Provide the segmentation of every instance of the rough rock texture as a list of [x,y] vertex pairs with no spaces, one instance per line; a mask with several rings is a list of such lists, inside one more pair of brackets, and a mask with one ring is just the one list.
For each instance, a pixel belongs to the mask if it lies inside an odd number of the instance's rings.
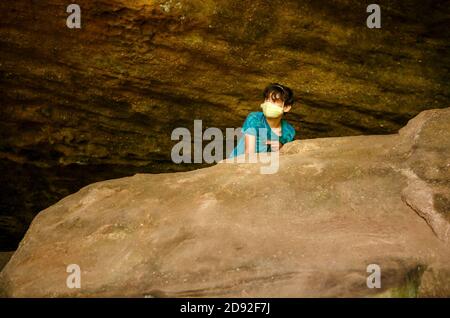
[[382,30],[371,30],[365,27],[367,1],[351,0],[326,1],[246,0],[166,0],[162,1],[136,0],[76,0],[82,11],[82,30],[66,28],[66,7],[70,2],[59,0],[23,1],[0,1],[0,122],[0,248],[14,248],[36,213],[91,182],[144,172],[162,172],[193,169],[192,165],[173,165],[169,157],[171,146],[170,134],[175,127],[192,127],[193,119],[202,119],[205,127],[239,127],[248,113],[259,108],[261,90],[270,81],[282,82],[292,87],[297,94],[297,105],[287,117],[298,130],[298,138],[394,133],[421,110],[449,106],[449,7],[447,1],[378,1],[382,9]]
[[[200,297],[204,296],[245,297],[401,296],[406,297],[450,296],[450,244],[449,240],[450,188],[450,109],[423,111],[396,134],[327,138],[296,141],[285,146],[281,155],[278,174],[260,174],[261,163],[253,164],[220,163],[213,167],[187,172],[159,174],[142,174],[91,184],[39,213],[32,223],[19,248],[0,275],[2,295],[11,297],[112,296],[155,297]],[[81,269],[81,289],[66,288],[66,269],[69,264],[78,264]],[[368,264],[378,264],[381,269],[381,289],[369,289],[366,285]]]

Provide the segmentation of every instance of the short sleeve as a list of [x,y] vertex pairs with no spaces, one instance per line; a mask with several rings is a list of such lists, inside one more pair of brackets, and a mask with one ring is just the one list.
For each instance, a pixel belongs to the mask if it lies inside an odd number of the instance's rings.
[[286,122],[286,132],[284,132],[282,133],[286,136],[283,139],[284,143],[290,142],[293,141],[296,133],[295,128],[293,126]]
[[291,125],[290,130],[288,136],[288,142],[289,142],[293,141],[296,133],[295,128],[294,129]]
[[257,118],[257,113],[253,113],[255,112],[249,114],[244,122],[242,129],[242,133],[244,134],[248,134],[252,135],[257,136],[257,129],[258,129],[260,125],[260,121],[258,117]]

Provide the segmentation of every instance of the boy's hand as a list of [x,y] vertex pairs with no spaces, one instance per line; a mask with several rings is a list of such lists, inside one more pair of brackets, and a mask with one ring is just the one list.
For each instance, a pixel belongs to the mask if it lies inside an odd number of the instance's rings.
[[279,151],[282,145],[279,141],[273,140],[269,141],[266,141],[266,144],[271,146],[271,150],[272,152],[276,152]]

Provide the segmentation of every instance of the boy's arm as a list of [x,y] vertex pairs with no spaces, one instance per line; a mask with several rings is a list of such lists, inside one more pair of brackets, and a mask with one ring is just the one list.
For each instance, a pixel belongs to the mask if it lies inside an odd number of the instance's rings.
[[257,113],[255,112],[251,112],[247,117],[243,125],[242,131],[245,135],[245,149],[244,153],[247,154],[252,154],[256,153],[256,141],[258,122],[257,117]]
[[248,134],[246,134],[245,137],[245,154],[251,154],[255,153],[256,149],[256,136]]

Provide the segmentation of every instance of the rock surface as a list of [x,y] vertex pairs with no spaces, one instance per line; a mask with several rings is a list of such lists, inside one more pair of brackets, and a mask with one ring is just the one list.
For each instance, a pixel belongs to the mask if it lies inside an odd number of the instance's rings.
[[[221,163],[211,167],[188,172],[157,174],[142,174],[91,184],[39,213],[10,261],[0,274],[1,294],[8,297],[93,297],[116,296],[145,297],[333,297],[390,296],[411,297],[450,296],[449,192],[450,142],[450,109],[423,111],[396,134],[325,138],[291,142],[283,148],[278,172],[274,174],[260,174],[261,163],[251,164]],[[381,269],[381,289],[369,289],[366,284],[368,264],[378,264]],[[75,263],[81,268],[81,289],[68,289],[66,267]]]
[[349,135],[394,133],[410,119],[424,109],[447,107],[450,102],[448,41],[449,37],[448,18],[450,8],[446,1],[381,1],[382,29],[372,30],[365,27],[367,1],[341,0],[324,2],[313,0],[161,0],[80,0],[82,29],[78,30],[66,28],[66,7],[70,2],[59,0],[0,1],[0,122],[0,249],[14,249],[36,213],[86,185],[97,181],[131,175],[137,172],[163,172],[194,169],[186,165],[175,165],[170,161],[171,133],[175,127],[192,127],[194,119],[202,119],[205,127],[240,127],[249,111],[259,110],[261,90],[271,81],[281,82],[293,88],[297,103],[288,118],[297,129],[299,139]]

